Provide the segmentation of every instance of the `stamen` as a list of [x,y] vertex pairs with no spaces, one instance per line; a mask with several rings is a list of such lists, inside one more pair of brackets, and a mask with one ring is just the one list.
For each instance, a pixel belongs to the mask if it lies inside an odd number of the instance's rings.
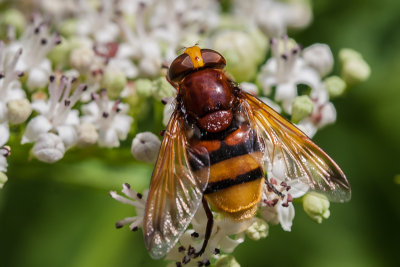
[[191,235],[192,237],[197,238],[199,237],[199,234],[197,232],[193,232]]
[[11,148],[8,146],[4,146],[0,148],[0,151],[3,150],[2,152],[4,157],[9,157],[7,156],[11,155]]
[[189,244],[188,252],[187,256],[188,254],[190,256],[195,254],[195,248],[190,245]]
[[190,258],[187,254],[186,256],[184,256],[183,260],[182,258],[182,263],[185,264],[189,263],[191,259]]

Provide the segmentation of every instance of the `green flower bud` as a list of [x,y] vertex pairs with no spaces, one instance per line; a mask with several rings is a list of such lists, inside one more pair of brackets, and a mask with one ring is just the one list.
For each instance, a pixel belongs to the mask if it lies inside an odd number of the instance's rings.
[[344,80],[337,76],[330,76],[324,80],[324,85],[330,96],[330,98],[335,98],[341,96],[345,92],[346,88],[346,84]]
[[220,52],[225,58],[227,62],[226,71],[232,75],[237,82],[250,81],[256,76],[258,66],[264,58],[267,48],[266,38],[261,33],[257,33],[256,30],[251,34],[241,31],[231,31],[223,31],[215,35],[212,46],[216,50]]
[[8,178],[5,173],[1,172],[0,173],[0,188],[1,190],[6,182],[7,182]]
[[343,64],[342,69],[341,75],[345,82],[350,85],[356,84],[364,81],[368,79],[370,75],[371,71],[370,66],[361,58],[359,59],[352,59],[348,60]]
[[52,63],[52,65],[58,68],[62,68],[62,66],[68,65],[70,50],[71,52],[69,41],[64,38],[62,38],[62,40],[60,44],[53,47],[51,51],[49,52],[48,57],[49,59]]
[[329,218],[330,214],[329,208],[330,204],[330,203],[326,196],[323,195],[315,192],[310,192],[312,193],[307,193],[303,198],[303,206],[304,210],[309,216],[312,219],[318,223],[320,223],[325,219]]
[[32,112],[32,108],[30,102],[26,99],[19,99],[15,100],[11,100],[7,105],[8,109],[8,119],[11,124],[19,124],[25,122]]
[[139,78],[141,79],[137,79],[134,84],[135,84],[135,88],[137,93],[140,97],[148,97],[152,95],[155,89],[154,90],[154,86],[151,80],[143,78]]
[[255,218],[255,222],[245,231],[246,235],[251,239],[257,241],[261,239],[262,238],[266,238],[268,235],[269,230],[269,226],[267,222],[261,219],[257,218]]
[[175,89],[172,86],[166,79],[165,77],[160,77],[153,81],[154,95],[155,98],[160,101],[164,98],[170,97],[174,97],[176,93]]
[[215,264],[216,267],[240,267],[240,265],[232,255],[222,255],[217,261]]
[[24,30],[26,25],[26,21],[24,16],[19,10],[15,9],[8,9],[2,14],[1,19],[1,23],[4,25],[9,25],[13,26],[16,31],[16,32],[19,36]]
[[107,88],[107,93],[110,98],[115,98],[120,97],[120,95],[122,91],[125,87],[127,83],[127,79],[123,72],[117,70],[107,69],[104,74],[102,78],[101,83],[102,87]]
[[303,95],[301,96],[296,97],[292,105],[292,115],[291,119],[293,123],[297,123],[311,114],[315,105],[313,103],[309,96],[305,95]]
[[346,61],[356,59],[362,59],[362,55],[358,52],[352,49],[346,48],[339,50],[339,59],[341,64],[344,64]]
[[400,185],[400,175],[399,174],[394,177],[394,182],[399,185]]
[[59,27],[59,31],[62,36],[69,37],[74,36],[72,35],[76,34],[77,25],[77,21],[74,19],[65,19],[67,20],[63,20]]

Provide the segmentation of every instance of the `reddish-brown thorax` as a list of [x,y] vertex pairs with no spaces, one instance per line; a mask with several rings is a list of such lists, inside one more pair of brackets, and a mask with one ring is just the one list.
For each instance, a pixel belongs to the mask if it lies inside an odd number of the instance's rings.
[[208,132],[213,133],[223,131],[231,124],[233,116],[232,111],[232,106],[235,98],[233,93],[231,84],[224,72],[220,69],[209,68],[205,68],[189,74],[179,83],[179,93],[181,97],[183,105],[188,115],[195,119],[199,127]]

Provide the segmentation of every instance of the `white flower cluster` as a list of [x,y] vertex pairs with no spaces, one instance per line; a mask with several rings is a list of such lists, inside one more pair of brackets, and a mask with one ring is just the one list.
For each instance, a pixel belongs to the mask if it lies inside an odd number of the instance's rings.
[[[331,99],[342,95],[349,87],[368,78],[371,70],[360,54],[348,48],[340,52],[341,76],[328,76],[333,68],[333,54],[326,44],[315,44],[303,49],[286,35],[289,28],[302,29],[313,19],[309,0],[273,0],[229,1],[230,7],[225,9],[216,0],[177,0],[89,0],[85,1],[39,0],[33,2],[41,13],[29,14],[30,22],[17,10],[1,10],[0,73],[0,189],[6,180],[7,158],[16,141],[31,145],[33,157],[50,164],[63,158],[68,149],[93,145],[109,148],[124,146],[128,149],[126,140],[130,133],[136,133],[130,149],[135,159],[151,163],[155,162],[161,142],[156,134],[148,132],[137,133],[139,120],[151,122],[155,117],[167,124],[175,103],[174,98],[176,91],[165,79],[165,69],[185,46],[199,45],[217,50],[227,59],[227,73],[248,92],[259,97],[273,108],[288,118],[311,137],[322,127],[336,120],[336,111]],[[219,252],[230,253],[247,236],[253,239],[266,238],[269,223],[280,223],[284,230],[290,231],[294,214],[292,200],[305,194],[309,188],[300,181],[293,184],[284,183],[278,165],[267,172],[270,182],[265,186],[260,208],[260,216],[245,222],[231,222],[214,213],[215,222],[210,241],[201,263],[189,263],[207,265],[210,261],[228,261]],[[194,250],[201,246],[205,227],[204,210],[200,208],[190,226],[183,235],[178,246],[171,251],[167,258],[181,263],[190,245]],[[112,192],[112,196],[118,200],[135,206],[138,215],[119,221],[118,228],[129,222],[132,230],[141,227],[146,195],[136,194],[126,183],[122,191],[131,201]],[[317,196],[307,197],[305,210],[318,223],[329,216],[329,202],[316,202]],[[162,115],[159,107],[150,112],[156,101],[162,101],[166,106]],[[21,140],[9,136],[18,131],[16,137],[22,136]]]

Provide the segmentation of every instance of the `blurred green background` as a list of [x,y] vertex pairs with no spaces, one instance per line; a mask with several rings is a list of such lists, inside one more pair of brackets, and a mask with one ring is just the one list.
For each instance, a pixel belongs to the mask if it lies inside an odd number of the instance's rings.
[[[372,68],[372,75],[368,81],[354,88],[344,97],[334,101],[339,115],[337,123],[322,130],[315,136],[315,141],[335,159],[347,175],[352,185],[353,198],[348,204],[331,204],[331,218],[319,225],[310,220],[302,210],[302,206],[297,206],[296,215],[291,233],[284,232],[279,226],[271,227],[269,237],[257,242],[248,240],[236,249],[234,255],[243,266],[398,266],[400,244],[400,185],[394,182],[395,175],[400,173],[400,1],[394,0],[369,1],[357,0],[327,1],[314,1],[314,21],[310,27],[299,33],[291,34],[304,47],[316,42],[328,43],[336,56],[340,48],[349,47],[360,51]],[[151,175],[151,166],[143,164],[124,165],[112,160],[102,161],[103,156],[114,159],[116,151],[102,150],[97,159],[83,161],[85,154],[77,157],[78,152],[67,153],[67,157],[60,163],[48,165],[36,161],[28,162],[25,151],[14,149],[13,154],[9,159],[9,180],[0,194],[0,266],[71,266],[75,267],[136,266],[163,266],[166,262],[151,260],[144,248],[141,232],[130,232],[126,228],[115,230],[114,222],[132,214],[132,208],[121,204],[108,196],[109,189],[120,190],[122,182],[130,182],[139,191],[146,187]],[[130,157],[127,150],[121,157]],[[84,151],[89,154],[94,151]]]

